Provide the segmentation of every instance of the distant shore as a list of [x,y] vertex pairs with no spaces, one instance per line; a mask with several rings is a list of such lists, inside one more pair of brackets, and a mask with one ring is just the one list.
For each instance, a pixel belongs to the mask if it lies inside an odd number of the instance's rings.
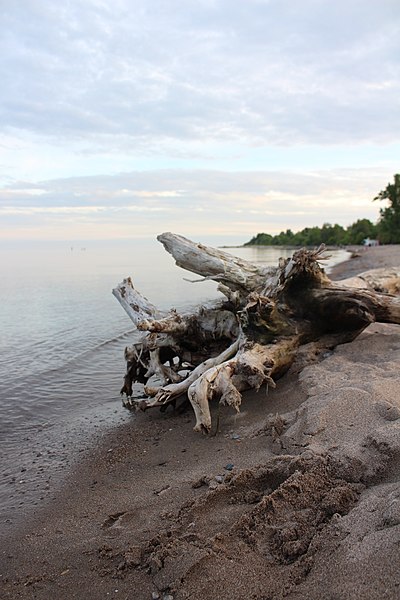
[[[298,363],[278,382],[275,390],[245,393],[239,417],[223,408],[220,434],[206,438],[192,431],[194,420],[190,411],[184,414],[150,412],[134,414],[131,421],[110,431],[93,451],[72,470],[57,498],[4,538],[1,554],[1,598],[49,600],[119,598],[193,600],[255,599],[324,600],[374,600],[399,598],[400,587],[400,396],[400,325],[373,324],[352,343],[346,344],[307,367]],[[329,277],[339,280],[373,268],[400,266],[400,245],[361,249],[356,257],[334,266]]]

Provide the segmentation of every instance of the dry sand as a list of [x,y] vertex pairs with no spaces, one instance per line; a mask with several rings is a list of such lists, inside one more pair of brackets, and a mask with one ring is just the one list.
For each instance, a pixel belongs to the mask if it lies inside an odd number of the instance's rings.
[[[184,414],[146,412],[111,433],[71,474],[55,500],[10,534],[3,543],[0,598],[71,599],[212,599],[369,600],[400,597],[400,326],[373,324],[352,343],[341,346],[302,369],[297,363],[278,383],[277,389],[244,395],[241,415],[235,416],[225,409],[221,416],[221,433],[208,439],[192,431],[194,418],[190,411]],[[339,279],[376,267],[400,265],[400,247],[372,248],[336,268],[333,277]]]

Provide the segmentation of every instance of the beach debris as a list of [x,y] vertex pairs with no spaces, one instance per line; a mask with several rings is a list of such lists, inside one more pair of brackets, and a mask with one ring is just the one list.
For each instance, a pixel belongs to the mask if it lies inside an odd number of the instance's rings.
[[[155,406],[165,409],[166,405],[189,400],[195,414],[195,431],[211,432],[210,400],[214,400],[239,412],[242,400],[242,392],[247,389],[259,390],[261,386],[276,387],[276,382],[291,366],[300,348],[312,358],[328,353],[339,344],[352,341],[372,322],[400,323],[400,297],[386,293],[400,291],[400,269],[370,271],[350,280],[331,282],[320,264],[326,258],[324,245],[313,250],[297,249],[289,259],[280,258],[277,267],[256,265],[223,251],[196,243],[174,233],[164,233],[157,237],[180,267],[201,276],[202,280],[215,280],[225,299],[187,314],[180,314],[173,308],[167,315],[161,312],[134,288],[132,279],[128,277],[113,290],[114,295],[128,314],[142,338],[124,350],[127,368],[121,393],[125,407],[144,410]],[[283,426],[274,428],[278,437]]]

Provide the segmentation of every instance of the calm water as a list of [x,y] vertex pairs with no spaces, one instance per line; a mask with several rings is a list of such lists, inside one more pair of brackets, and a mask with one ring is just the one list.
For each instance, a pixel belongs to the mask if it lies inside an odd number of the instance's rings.
[[[110,290],[126,276],[131,275],[137,288],[156,305],[163,309],[174,307],[181,310],[220,296],[213,282],[190,284],[182,278],[192,276],[174,266],[174,261],[154,239],[118,242],[89,242],[85,244],[47,243],[0,243],[0,416],[0,451],[1,455],[0,504],[0,524],[7,528],[21,514],[52,496],[57,485],[73,460],[88,450],[108,428],[135,417],[122,408],[119,392],[125,367],[122,350],[135,338],[131,323]],[[231,248],[230,252],[253,262],[276,264],[279,257],[292,253],[281,248]],[[346,260],[347,254],[340,250],[327,265]],[[213,245],[225,242],[213,239]]]

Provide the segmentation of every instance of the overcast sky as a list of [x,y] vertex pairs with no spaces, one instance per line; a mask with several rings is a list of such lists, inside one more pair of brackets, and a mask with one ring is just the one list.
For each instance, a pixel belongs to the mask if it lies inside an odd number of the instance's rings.
[[127,0],[0,0],[0,235],[2,239],[90,239],[153,236],[167,229],[199,240],[206,235],[232,235],[240,244],[262,230],[269,233],[337,222],[345,226],[360,218],[378,219],[379,204],[371,200],[400,170],[400,0]]

